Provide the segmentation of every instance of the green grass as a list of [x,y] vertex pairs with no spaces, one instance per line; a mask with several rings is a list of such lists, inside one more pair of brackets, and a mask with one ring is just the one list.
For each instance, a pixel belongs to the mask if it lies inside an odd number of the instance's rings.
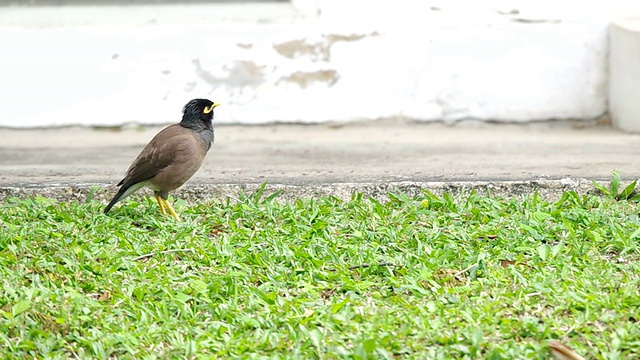
[[455,197],[430,195],[414,198],[391,194],[386,203],[356,195],[347,201],[329,197],[284,203],[254,195],[232,202],[210,202],[192,206],[180,201],[176,206],[184,221],[180,223],[160,214],[153,198],[129,199],[106,216],[101,213],[103,204],[92,200],[85,204],[58,202],[46,198],[10,199],[0,206],[0,354],[2,358],[217,358],[382,359],[386,358],[445,359],[549,359],[548,340],[558,339],[588,358],[640,358],[640,223],[637,204],[568,191],[559,202],[545,202],[535,194],[521,199],[505,199],[468,193]]

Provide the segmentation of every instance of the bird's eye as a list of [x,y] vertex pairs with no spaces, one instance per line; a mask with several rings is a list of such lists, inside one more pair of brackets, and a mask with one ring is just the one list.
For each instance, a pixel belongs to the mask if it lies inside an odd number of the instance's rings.
[[204,108],[203,112],[204,114],[208,114],[213,110],[213,106],[208,106]]

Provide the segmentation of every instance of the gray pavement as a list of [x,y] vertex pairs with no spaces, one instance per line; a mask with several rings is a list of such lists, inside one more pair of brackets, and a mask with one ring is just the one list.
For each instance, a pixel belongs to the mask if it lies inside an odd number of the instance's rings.
[[[265,181],[275,187],[296,188],[299,193],[312,189],[341,188],[345,191],[371,186],[378,187],[396,183],[415,184],[441,183],[500,184],[505,182],[551,184],[562,178],[608,180],[613,169],[619,169],[624,179],[640,178],[640,134],[628,134],[590,122],[558,122],[523,124],[500,124],[465,122],[450,125],[438,123],[425,124],[400,121],[381,121],[373,123],[307,125],[217,126],[215,144],[199,172],[185,186],[183,193],[199,188],[206,192],[222,195],[230,188],[252,188]],[[135,156],[161,127],[106,129],[72,127],[68,128],[20,130],[0,128],[0,188],[6,196],[18,194],[28,188],[30,194],[48,188],[84,189],[92,185],[106,186],[118,182]]]

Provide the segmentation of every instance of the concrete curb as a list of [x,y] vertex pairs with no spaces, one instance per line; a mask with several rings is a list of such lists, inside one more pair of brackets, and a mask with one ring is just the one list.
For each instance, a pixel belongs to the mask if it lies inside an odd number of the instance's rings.
[[[573,190],[581,194],[595,191],[591,180],[580,178],[566,178],[558,180],[539,179],[528,181],[488,181],[420,182],[351,183],[334,183],[303,185],[281,184],[265,184],[264,197],[280,190],[277,200],[282,201],[293,201],[299,198],[318,198],[324,196],[333,196],[347,200],[356,192],[383,201],[388,200],[388,193],[398,192],[411,196],[417,196],[428,190],[437,195],[448,193],[455,195],[465,191],[475,191],[480,194],[490,194],[502,197],[517,197],[531,194],[537,191],[541,198],[550,201],[557,201],[564,192]],[[48,185],[29,187],[0,187],[0,203],[12,197],[23,199],[36,196],[42,196],[63,201],[75,201],[84,202],[89,197],[106,203],[115,192],[114,186],[103,184],[79,184],[75,185]],[[243,194],[254,194],[262,184],[252,184],[201,184],[187,185],[172,194],[176,197],[189,202],[218,199],[226,199],[237,200]],[[138,193],[145,196],[151,193],[146,190]]]

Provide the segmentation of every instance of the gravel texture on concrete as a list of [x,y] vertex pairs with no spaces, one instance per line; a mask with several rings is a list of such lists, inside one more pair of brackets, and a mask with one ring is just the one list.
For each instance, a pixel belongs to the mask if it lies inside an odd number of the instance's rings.
[[[357,190],[382,199],[389,190],[415,193],[424,189],[437,193],[467,189],[506,195],[516,195],[537,190],[544,196],[556,197],[564,190],[572,189],[582,192],[592,189],[591,180],[609,180],[613,169],[618,169],[625,180],[640,178],[640,135],[620,132],[594,122],[565,121],[523,124],[497,124],[468,121],[454,124],[408,122],[387,120],[369,123],[305,125],[234,126],[216,126],[216,142],[199,172],[174,195],[187,199],[237,197],[240,192],[251,193],[263,182],[268,183],[267,192],[281,190],[281,199],[304,196],[333,195],[343,198]],[[132,160],[161,127],[130,127],[120,128],[92,128],[72,127],[28,130],[0,129],[0,197],[41,195],[61,199],[84,199],[93,186],[95,198],[105,200],[115,192],[115,184],[121,179]]]
[[[455,195],[465,191],[474,191],[480,194],[490,194],[505,197],[519,196],[533,193],[537,191],[541,198],[550,201],[558,200],[565,191],[572,190],[582,194],[595,191],[591,181],[586,179],[573,179],[568,178],[559,180],[505,181],[445,182],[410,182],[360,183],[335,183],[298,185],[284,184],[264,184],[263,198],[278,192],[276,199],[280,201],[292,201],[298,198],[317,198],[321,196],[333,196],[347,200],[355,193],[361,193],[365,196],[374,198],[380,201],[387,201],[389,193],[401,193],[411,196],[419,195],[426,191],[439,195],[446,192]],[[116,191],[104,183],[103,185],[89,185],[30,187],[0,187],[0,202],[12,197],[23,199],[34,196],[42,196],[57,199],[61,201],[75,201],[84,202],[89,197],[106,203]],[[262,184],[193,184],[182,187],[171,194],[177,198],[191,202],[206,200],[238,200],[242,194],[249,195],[256,193]],[[152,196],[151,191],[146,189],[131,196]]]

